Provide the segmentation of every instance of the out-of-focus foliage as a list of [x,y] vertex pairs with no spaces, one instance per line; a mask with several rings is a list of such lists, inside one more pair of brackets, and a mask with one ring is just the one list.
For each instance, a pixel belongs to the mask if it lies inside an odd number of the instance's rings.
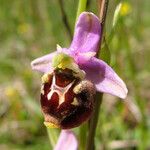
[[[48,150],[50,147],[45,128],[43,124],[43,120],[39,102],[40,88],[40,74],[32,71],[30,65],[31,60],[38,57],[55,50],[57,43],[65,47],[69,46],[70,40],[67,30],[62,20],[62,15],[58,1],[58,0],[0,0],[0,149],[5,150],[14,150],[25,149],[32,150],[37,149]],[[140,150],[150,149],[150,96],[149,92],[150,88],[150,80],[149,76],[150,68],[149,62],[150,56],[150,49],[149,35],[150,31],[149,8],[150,3],[149,0],[120,0],[110,0],[108,14],[105,31],[105,40],[102,51],[102,58],[107,60],[111,51],[111,65],[126,82],[129,90],[128,98],[124,101],[121,101],[114,97],[107,95],[104,96],[96,137],[96,144],[97,148],[113,149],[117,149],[117,146],[123,149],[127,148],[128,149],[142,149]],[[64,0],[64,6],[72,32],[73,30],[76,16],[77,4],[78,1],[68,0]],[[88,10],[98,14],[98,10],[96,0],[89,1]],[[114,14],[117,14],[116,19],[113,18]],[[118,4],[120,8],[116,11]],[[113,24],[113,19],[116,22]],[[109,55],[107,58],[105,54]]]

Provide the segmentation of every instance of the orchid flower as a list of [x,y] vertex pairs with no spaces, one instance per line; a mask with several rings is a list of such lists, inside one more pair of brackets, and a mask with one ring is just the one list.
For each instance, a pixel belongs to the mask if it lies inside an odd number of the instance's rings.
[[[94,87],[97,89],[95,90],[99,92],[108,93],[117,96],[121,98],[125,98],[127,94],[127,89],[125,84],[110,66],[102,60],[95,57],[99,49],[99,44],[101,36],[101,24],[97,16],[92,13],[87,12],[83,12],[79,17],[76,25],[73,40],[69,48],[62,48],[59,46],[57,46],[57,50],[54,52],[44,56],[36,59],[31,63],[32,69],[45,73],[43,77],[43,81],[41,101],[42,108],[44,113],[46,122],[45,123],[47,126],[50,122],[54,125],[58,126],[59,122],[56,118],[59,118],[58,112],[65,114],[65,107],[71,107],[67,104],[73,103],[78,105],[79,101],[72,95],[66,92],[74,85],[75,80],[82,79],[86,79],[86,81],[83,81],[85,90],[86,88],[88,93],[93,92],[94,95]],[[55,70],[56,78],[60,78],[59,81],[60,82],[66,81],[66,85],[63,85],[63,88],[61,87],[63,83],[59,86],[54,85],[57,79],[54,79],[51,74]],[[91,112],[92,110],[92,104],[91,102],[85,110]],[[69,102],[65,104],[66,95],[68,95],[68,100]],[[71,108],[68,113],[69,116],[70,111],[75,111],[76,108]],[[58,106],[62,106],[61,110],[57,110]],[[85,114],[85,118],[89,118],[90,115]],[[69,78],[66,76],[73,76],[73,78]],[[51,117],[54,115],[58,116],[55,118]],[[53,115],[49,116],[49,115],[53,111]],[[83,84],[79,86],[78,87],[82,88]],[[44,84],[50,82],[50,85]],[[89,94],[91,100],[93,97]],[[82,119],[82,122],[86,120],[87,119]],[[55,100],[59,98],[59,102]],[[61,115],[61,119],[65,117]],[[48,90],[53,88],[53,91]],[[58,91],[54,89],[60,89]],[[77,122],[81,121],[77,119]],[[68,126],[63,128],[69,128]],[[74,99],[74,101],[69,99]],[[66,121],[67,125],[69,123]],[[76,123],[78,125],[81,123]],[[91,89],[88,88],[91,87]],[[76,116],[73,117],[76,118]]]
[[[71,44],[69,48],[62,48],[57,44],[57,50],[54,52],[39,58],[35,59],[31,64],[33,70],[36,70],[44,73],[42,78],[41,99],[41,105],[43,112],[45,120],[44,124],[48,127],[58,127],[64,129],[69,129],[78,126],[89,118],[93,110],[94,96],[96,91],[104,93],[108,93],[119,97],[123,99],[126,97],[128,91],[125,84],[122,80],[109,65],[102,60],[95,57],[99,49],[99,44],[101,36],[101,24],[97,16],[92,13],[87,12],[83,12],[79,17],[76,24],[74,36]],[[60,136],[60,142],[62,137]],[[63,135],[63,133],[60,134]]]

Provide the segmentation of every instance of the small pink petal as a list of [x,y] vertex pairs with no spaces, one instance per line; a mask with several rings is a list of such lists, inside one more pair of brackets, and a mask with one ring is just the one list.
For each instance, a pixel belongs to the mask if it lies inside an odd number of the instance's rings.
[[83,69],[86,73],[87,76],[86,77],[87,79],[92,81],[95,84],[97,91],[105,93],[108,93],[119,97],[123,99],[127,96],[127,93],[128,91],[125,84],[122,80],[114,71],[114,70],[103,61],[98,59],[94,57],[87,61],[89,62],[83,63],[83,61],[77,63],[79,64],[81,69]]
[[33,70],[38,70],[36,71],[45,72],[43,73],[51,71],[52,67],[51,62],[52,64],[52,59],[57,53],[58,52],[55,52],[51,53],[36,59],[31,62],[31,66]]
[[69,130],[62,130],[56,146],[54,150],[77,150],[78,144],[77,140],[74,134],[74,133]]
[[101,25],[99,20],[97,16],[96,16],[92,13],[86,12],[84,12],[79,16],[75,29],[74,37],[70,47],[72,49],[76,52],[96,52],[98,51],[100,38],[101,32]]

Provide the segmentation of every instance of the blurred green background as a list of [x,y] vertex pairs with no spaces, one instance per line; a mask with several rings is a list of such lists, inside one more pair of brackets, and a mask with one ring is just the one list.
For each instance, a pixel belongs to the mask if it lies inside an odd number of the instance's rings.
[[[53,51],[56,49],[56,44],[59,44],[63,47],[69,47],[70,39],[70,35],[63,21],[63,17],[61,7],[64,7],[72,34],[73,31],[76,15],[78,0],[64,0],[62,5],[59,0],[0,0],[0,150],[35,150],[46,150],[50,149],[50,146],[45,127],[44,128],[42,113],[41,113],[39,100],[41,79],[41,74],[31,70],[30,63],[33,59]],[[150,0],[110,0],[108,14],[105,31],[105,37],[106,41],[101,52],[101,58],[106,60],[109,54],[108,49],[111,53],[111,65],[127,84],[129,91],[128,98],[124,101],[118,99],[118,98],[105,94],[102,106],[96,134],[96,145],[98,150],[107,149],[105,150],[114,149],[133,149],[146,150],[150,149],[150,64],[149,66],[150,60],[150,16],[149,12]],[[94,0],[89,0],[88,3],[87,9],[98,15],[98,1]],[[116,7],[121,1],[122,3],[118,18],[113,23],[113,18]]]

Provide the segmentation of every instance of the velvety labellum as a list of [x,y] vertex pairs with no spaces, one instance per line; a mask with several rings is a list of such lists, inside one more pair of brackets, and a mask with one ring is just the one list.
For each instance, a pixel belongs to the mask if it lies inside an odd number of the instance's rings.
[[93,110],[93,107],[95,90],[94,86],[91,82],[86,80],[82,80],[76,76],[75,75],[73,71],[69,69],[56,69],[51,73],[46,73],[42,78],[42,82],[43,82],[41,90],[41,105],[45,120],[45,125],[48,126],[58,127],[63,129],[67,129],[79,126],[82,123],[87,120],[90,116]]

